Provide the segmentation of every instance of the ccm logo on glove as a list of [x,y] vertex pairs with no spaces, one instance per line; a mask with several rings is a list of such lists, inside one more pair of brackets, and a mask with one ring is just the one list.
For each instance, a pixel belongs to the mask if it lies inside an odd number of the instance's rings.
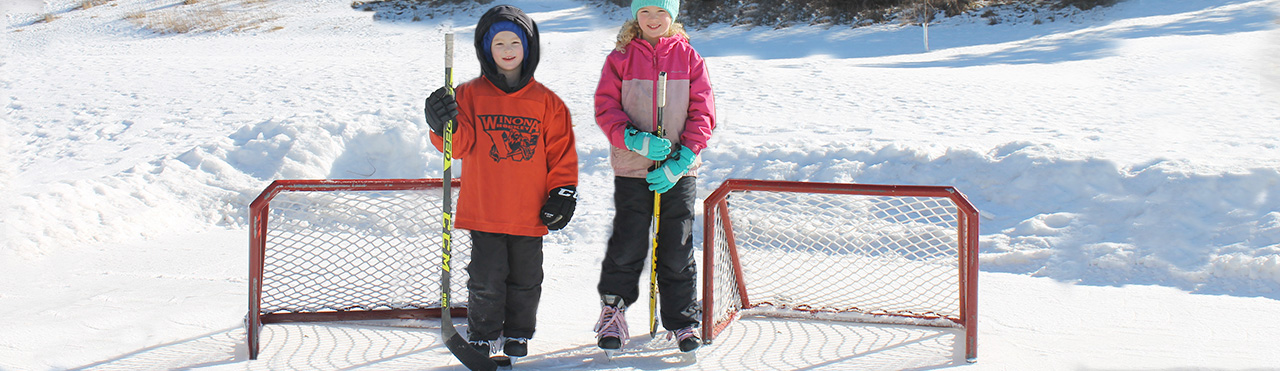
[[553,189],[549,194],[548,198],[541,211],[541,220],[543,224],[547,226],[549,230],[559,230],[565,227],[571,219],[576,207],[576,186],[571,185]]

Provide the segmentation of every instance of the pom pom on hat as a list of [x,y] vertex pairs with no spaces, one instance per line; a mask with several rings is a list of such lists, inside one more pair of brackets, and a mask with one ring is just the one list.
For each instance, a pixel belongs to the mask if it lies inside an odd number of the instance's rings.
[[656,6],[665,10],[670,14],[673,21],[677,18],[679,11],[679,0],[633,0],[631,4],[631,10],[633,18],[634,18],[640,9],[647,6]]

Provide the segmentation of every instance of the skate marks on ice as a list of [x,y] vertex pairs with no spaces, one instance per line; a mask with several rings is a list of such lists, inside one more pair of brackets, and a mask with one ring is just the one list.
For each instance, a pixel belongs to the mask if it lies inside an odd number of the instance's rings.
[[245,334],[242,326],[221,331],[210,333],[186,339],[136,350],[96,362],[69,369],[72,370],[165,370],[188,369],[233,363],[243,359],[247,361],[247,352],[245,346]]
[[285,370],[354,369],[369,368],[387,370],[418,370],[446,365],[464,369],[450,354],[440,338],[438,323],[424,325],[429,321],[404,321],[398,324],[391,321],[363,321],[359,322],[291,323],[270,324],[262,327],[259,358],[249,361],[244,328],[239,326],[218,332],[126,353],[110,359],[74,368],[80,370],[188,369],[196,368],[218,370]]
[[[699,348],[695,360],[682,353],[663,330],[654,340],[646,334],[631,338],[625,347],[610,358],[590,342],[554,350],[535,346],[531,354],[515,362],[515,369],[661,369],[699,370],[750,369],[802,369],[829,368],[872,370],[891,370],[945,367],[964,364],[962,337],[959,329],[746,317],[736,321],[717,337],[714,343]],[[280,323],[263,326],[261,336],[261,351],[257,360],[248,361],[244,329],[239,327],[125,353],[107,360],[81,366],[75,369],[188,369],[193,368],[253,370],[286,369],[344,369],[373,368],[387,370],[420,370],[425,367],[442,370],[464,370],[442,345],[438,325],[427,321],[363,321],[338,323]]]
[[710,344],[699,349],[697,368],[706,370],[721,369],[824,369],[889,370],[922,369],[964,365],[963,331],[959,329],[911,326],[750,317],[743,317],[735,321]]
[[647,335],[633,336],[625,347],[609,356],[597,349],[597,359],[587,367],[595,369],[670,369],[693,370],[766,369],[828,369],[887,370],[922,369],[965,365],[961,329],[751,317],[745,317],[735,321],[710,344],[705,345],[696,352],[696,357],[688,357],[679,351],[674,341],[667,339],[664,330],[653,340]]
[[603,368],[625,368],[648,369],[687,368],[696,364],[696,359],[693,354],[680,352],[676,340],[667,338],[668,331],[660,330],[654,338],[646,334],[632,337],[624,344],[622,349],[607,351],[597,348],[596,365]]

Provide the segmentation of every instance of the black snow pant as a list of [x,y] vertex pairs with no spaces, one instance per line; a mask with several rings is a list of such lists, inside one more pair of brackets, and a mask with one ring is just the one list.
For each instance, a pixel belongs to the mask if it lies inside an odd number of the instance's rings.
[[501,334],[511,338],[532,338],[536,325],[536,315],[541,293],[544,276],[543,267],[543,237],[533,237],[475,231],[471,231],[472,245],[471,261],[466,269],[469,275],[468,288],[468,311],[469,341],[497,340]]
[[[697,276],[692,237],[696,194],[695,177],[687,176],[681,178],[672,189],[662,194],[657,253],[657,282],[659,290],[660,319],[664,328],[672,330],[700,324],[701,311],[697,298]],[[639,280],[642,272],[649,269],[646,263],[652,245],[651,222],[653,216],[654,192],[648,189],[649,183],[643,178],[615,177],[615,215],[612,234],[608,241],[598,289],[599,294],[620,295],[628,306],[639,299]]]

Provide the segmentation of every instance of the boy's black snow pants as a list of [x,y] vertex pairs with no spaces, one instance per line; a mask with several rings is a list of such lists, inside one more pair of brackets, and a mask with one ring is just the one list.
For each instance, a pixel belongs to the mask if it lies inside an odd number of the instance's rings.
[[544,276],[543,267],[543,237],[533,237],[475,231],[471,231],[472,245],[471,261],[466,269],[470,277],[468,281],[468,311],[469,341],[497,340],[501,334],[509,338],[532,338],[535,330],[537,309],[539,304]]
[[[696,196],[695,177],[687,176],[680,179],[673,188],[661,195],[660,219],[657,252],[657,281],[659,289],[660,320],[664,328],[672,330],[699,324],[701,312],[697,299],[697,276],[692,237]],[[654,193],[648,189],[649,183],[643,178],[615,177],[615,215],[612,234],[608,241],[598,289],[601,295],[612,294],[621,296],[628,306],[639,300],[640,275],[649,268],[646,262],[652,243],[650,228],[653,215]]]

